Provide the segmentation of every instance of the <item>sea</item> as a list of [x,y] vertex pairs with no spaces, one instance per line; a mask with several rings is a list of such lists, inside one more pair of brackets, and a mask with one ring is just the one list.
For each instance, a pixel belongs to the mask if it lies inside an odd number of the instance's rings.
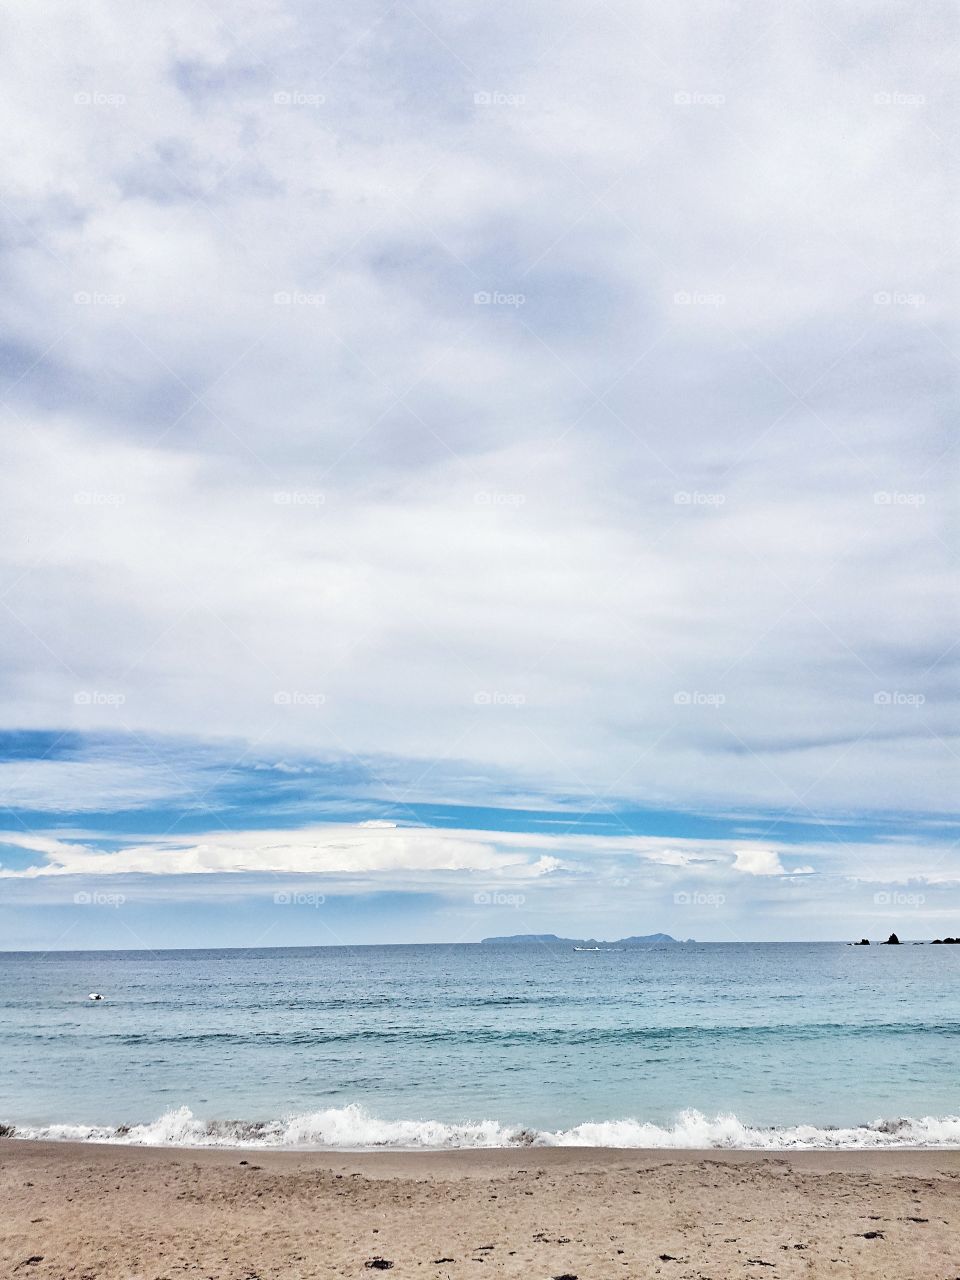
[[960,1146],[960,947],[691,943],[579,952],[569,945],[440,945],[0,954],[0,1132],[16,1137],[174,1145],[360,1149],[558,1146],[796,1149]]

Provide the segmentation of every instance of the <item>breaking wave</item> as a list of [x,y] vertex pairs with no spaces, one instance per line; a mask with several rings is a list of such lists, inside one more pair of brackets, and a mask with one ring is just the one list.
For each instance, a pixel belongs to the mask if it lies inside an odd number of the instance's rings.
[[184,1147],[247,1147],[356,1150],[389,1148],[399,1150],[535,1147],[576,1147],[763,1150],[921,1148],[960,1147],[960,1116],[901,1118],[845,1127],[821,1127],[807,1124],[765,1128],[746,1125],[733,1114],[708,1117],[696,1110],[682,1111],[669,1127],[632,1119],[584,1123],[565,1130],[540,1130],[488,1120],[449,1123],[438,1120],[384,1120],[353,1104],[265,1121],[201,1120],[186,1107],[168,1111],[151,1123],[118,1126],[67,1124],[0,1126],[0,1134],[21,1139]]

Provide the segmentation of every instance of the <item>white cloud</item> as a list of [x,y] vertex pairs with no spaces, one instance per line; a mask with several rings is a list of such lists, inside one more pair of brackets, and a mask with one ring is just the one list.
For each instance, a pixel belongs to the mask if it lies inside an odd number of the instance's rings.
[[803,865],[792,868],[785,868],[782,864],[779,853],[768,848],[757,847],[736,850],[733,866],[734,870],[757,876],[804,875],[815,874],[816,868],[810,865]]
[[[127,874],[170,875],[257,872],[296,874],[324,874],[345,873],[360,875],[404,871],[497,872],[518,866],[523,860],[520,854],[500,853],[493,846],[467,834],[353,826],[323,826],[290,831],[255,831],[208,835],[191,842],[159,840],[105,853],[57,842],[46,847],[47,863],[19,873],[6,873],[30,878],[40,875],[108,875]],[[11,844],[19,839],[12,833]]]
[[[193,835],[140,837],[125,841],[77,832],[34,835],[15,830],[0,833],[0,843],[42,855],[39,861],[23,869],[1,868],[0,877],[33,879],[50,876],[175,875],[235,875],[258,872],[291,875],[351,876],[375,889],[379,878],[397,873],[454,873],[467,883],[474,874],[534,881],[596,876],[601,879],[642,874],[650,884],[738,882],[742,873],[755,877],[805,876],[819,871],[838,879],[892,884],[918,874],[930,883],[949,883],[942,864],[952,845],[941,840],[908,845],[901,841],[828,843],[778,847],[723,838],[669,840],[643,835],[591,835],[422,827],[371,820],[352,823],[315,824],[287,829],[216,830]],[[813,859],[794,867],[784,864],[784,857]]]
[[736,852],[734,864],[735,869],[751,875],[763,876],[784,874],[785,870],[780,861],[779,855],[775,851],[761,848],[741,849]]
[[553,856],[544,855],[537,860],[530,869],[532,873],[541,876],[546,876],[566,868],[562,860]]
[[[639,26],[630,10],[553,5],[502,11],[495,35],[481,6],[429,13],[434,42],[410,11],[236,4],[227,28],[208,10],[176,0],[159,8],[36,6],[18,16],[16,40],[5,41],[2,129],[20,144],[7,158],[4,320],[10,423],[0,481],[7,531],[0,553],[7,604],[3,724],[243,739],[285,758],[399,756],[423,763],[413,794],[436,793],[448,759],[494,800],[504,773],[530,792],[673,807],[795,807],[801,819],[825,810],[950,808],[953,622],[939,604],[948,588],[949,470],[938,463],[955,370],[940,336],[948,204],[939,139],[948,100],[942,17],[885,8],[882,39],[857,11],[663,8]],[[185,789],[163,766],[129,772],[58,762],[32,768],[23,804],[98,807],[102,791],[128,806]],[[877,96],[904,84],[926,98],[921,108],[882,103]],[[739,869],[776,876],[777,855],[755,853]],[[517,106],[475,104],[478,87],[523,98]],[[487,290],[525,298],[518,304],[474,303]],[[277,93],[322,97],[316,104],[276,101]],[[876,703],[883,690],[925,701]]]

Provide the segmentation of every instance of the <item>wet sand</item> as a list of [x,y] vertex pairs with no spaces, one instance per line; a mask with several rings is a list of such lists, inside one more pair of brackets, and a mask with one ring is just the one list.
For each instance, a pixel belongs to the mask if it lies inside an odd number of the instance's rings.
[[302,1280],[334,1276],[365,1277],[388,1270],[396,1280],[503,1276],[533,1278],[719,1280],[740,1276],[895,1278],[901,1280],[954,1280],[960,1276],[960,1151],[762,1153],[541,1149],[424,1153],[381,1152],[356,1154],[141,1148],[0,1140],[0,1275],[41,1280],[172,1280],[176,1277],[210,1277],[214,1280]]

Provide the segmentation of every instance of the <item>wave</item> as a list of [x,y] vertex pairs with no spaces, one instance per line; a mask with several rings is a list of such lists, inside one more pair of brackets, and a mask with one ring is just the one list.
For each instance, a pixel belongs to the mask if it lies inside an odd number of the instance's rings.
[[[335,1031],[320,1026],[292,1031],[258,1026],[247,1031],[225,1030],[187,1031],[162,1033],[157,1030],[107,1032],[97,1037],[101,1044],[115,1043],[124,1046],[268,1046],[287,1047],[349,1044],[421,1046],[454,1045],[461,1047],[473,1046],[556,1045],[560,1046],[679,1045],[728,1040],[774,1040],[782,1042],[843,1038],[856,1039],[916,1037],[960,1038],[960,1019],[931,1024],[918,1021],[846,1023],[834,1022],[691,1024],[600,1027],[478,1026],[359,1025]],[[60,1042],[61,1031],[40,1032],[31,1030],[7,1035],[8,1041],[28,1045]],[[490,1007],[512,1005],[511,997],[488,1000]]]
[[540,1130],[488,1120],[450,1123],[438,1120],[384,1120],[355,1104],[265,1121],[201,1120],[186,1107],[170,1110],[151,1123],[116,1126],[69,1124],[0,1126],[3,1135],[21,1139],[184,1147],[248,1147],[357,1150],[390,1148],[399,1150],[531,1147],[576,1147],[767,1150],[926,1148],[960,1147],[960,1116],[905,1118],[877,1121],[849,1127],[821,1127],[809,1124],[763,1128],[746,1124],[730,1113],[709,1118],[697,1110],[683,1110],[669,1127],[633,1119],[582,1123],[566,1130]]

